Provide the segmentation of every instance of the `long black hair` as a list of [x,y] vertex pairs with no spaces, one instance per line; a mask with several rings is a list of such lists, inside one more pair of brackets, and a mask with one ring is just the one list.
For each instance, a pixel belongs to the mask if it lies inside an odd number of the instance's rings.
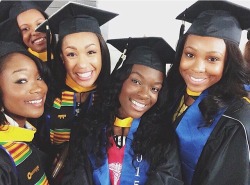
[[[213,85],[208,89],[208,96],[200,102],[199,107],[207,123],[209,124],[217,112],[222,108],[227,107],[237,100],[242,99],[242,97],[247,96],[247,93],[244,89],[244,84],[249,84],[249,71],[247,68],[241,52],[238,45],[230,41],[224,40],[226,47],[226,59],[222,77],[220,81]],[[176,55],[174,63],[170,69],[167,75],[168,94],[166,95],[167,99],[167,111],[171,120],[178,107],[181,97],[185,93],[186,89],[186,84],[179,71],[179,68],[182,54],[185,43],[188,36],[187,33],[180,38],[176,50]]]
[[[124,82],[130,75],[133,65],[128,64],[123,66],[115,72],[113,72],[109,82],[107,82],[107,86],[103,92],[105,96],[102,102],[98,105],[93,106],[81,122],[80,127],[78,131],[83,134],[77,136],[76,140],[72,141],[72,145],[74,145],[72,153],[71,162],[74,170],[74,165],[84,164],[84,162],[78,162],[84,160],[84,155],[86,158],[86,151],[92,153],[96,160],[95,166],[99,167],[102,163],[107,150],[102,150],[111,146],[109,139],[113,134],[113,126],[115,118],[118,112],[118,108],[120,107],[119,98],[118,98]],[[170,124],[165,123],[165,116],[163,113],[165,108],[166,82],[166,78],[164,73],[163,86],[159,94],[156,104],[141,117],[140,125],[134,135],[134,139],[132,143],[132,148],[135,154],[132,159],[135,160],[138,155],[142,155],[144,159],[146,159],[150,165],[149,172],[150,173],[156,170],[157,165],[167,161],[166,152],[168,147],[174,140],[174,132]]]

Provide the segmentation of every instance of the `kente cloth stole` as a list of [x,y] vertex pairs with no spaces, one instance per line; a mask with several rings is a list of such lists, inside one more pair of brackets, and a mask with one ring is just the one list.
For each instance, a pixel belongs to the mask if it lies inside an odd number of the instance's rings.
[[[29,172],[26,168],[25,169],[23,168],[27,165],[20,165],[26,160],[30,161],[29,160],[29,158],[32,154],[32,151],[30,147],[26,143],[20,142],[0,142],[1,148],[3,148],[10,157],[12,162],[14,162],[15,167],[14,169],[18,168],[18,166],[22,166],[21,169],[22,170],[23,170],[27,171],[27,175],[25,175],[25,179],[20,179],[21,183],[22,181],[26,182],[29,181],[33,178],[35,178],[34,175],[34,174],[40,170],[40,168],[38,164],[35,169]],[[46,173],[40,173],[42,174],[35,184],[38,185],[49,185],[48,180],[45,174]],[[16,172],[18,174],[19,174],[17,170]],[[23,177],[24,176],[20,177],[23,178]]]
[[61,144],[65,142],[65,141],[69,141],[70,137],[71,129],[66,128],[60,129],[56,129],[56,127],[53,131],[51,128],[50,133],[50,140],[52,144]]

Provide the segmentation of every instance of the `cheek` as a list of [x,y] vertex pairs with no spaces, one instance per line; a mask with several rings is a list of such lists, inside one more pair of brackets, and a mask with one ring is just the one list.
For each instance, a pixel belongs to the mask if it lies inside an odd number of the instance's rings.
[[158,99],[159,95],[159,93],[157,94],[152,94],[151,97],[151,107],[155,105]]
[[67,73],[71,73],[75,65],[75,62],[74,62],[70,60],[66,60],[68,61],[64,61],[64,65]]
[[217,65],[215,66],[209,66],[207,69],[207,73],[212,76],[213,76],[217,79],[220,80],[222,78],[224,66],[222,65]]
[[180,63],[179,70],[180,74],[182,75],[184,71],[188,70],[190,67],[190,63],[188,62],[186,62],[182,59]]

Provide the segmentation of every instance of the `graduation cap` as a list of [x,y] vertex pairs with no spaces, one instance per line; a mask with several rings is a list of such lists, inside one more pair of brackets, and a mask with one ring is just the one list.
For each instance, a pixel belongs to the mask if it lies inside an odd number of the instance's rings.
[[0,41],[13,42],[15,42],[21,45],[22,45],[22,39],[18,31],[19,28],[18,28],[17,24],[12,21],[8,19],[0,23]]
[[61,38],[69,34],[81,32],[88,32],[101,33],[100,28],[100,26],[104,24],[110,20],[118,15],[118,14],[99,9],[89,6],[81,4],[74,2],[69,2],[59,9],[59,10],[49,17],[50,18],[37,27],[36,31],[42,32],[46,32],[46,25],[49,25],[51,31],[55,34],[59,34],[60,39]]
[[14,19],[21,13],[30,9],[36,9],[42,12],[44,12],[52,2],[52,0],[47,0],[43,1],[37,0],[39,1],[31,1],[25,0],[27,1],[21,0],[17,1],[3,0],[0,3],[0,22],[1,22],[7,19]]
[[196,2],[176,17],[176,19],[186,21],[192,23],[192,24],[186,33],[202,36],[209,36],[229,40],[239,44],[241,38],[241,34],[242,30],[249,29],[250,27],[250,9],[231,2],[225,1],[203,1],[201,0]]
[[9,54],[14,53],[21,53],[27,56],[33,60],[36,58],[35,56],[28,52],[26,48],[23,48],[25,47],[15,42],[12,42],[0,41],[0,58],[1,58]]
[[[111,44],[113,46],[123,53],[121,57],[116,65],[114,69],[114,71],[118,69],[122,62],[124,63],[121,65],[132,64],[139,64],[147,66],[160,71],[164,73],[165,75],[166,71],[166,64],[168,63],[172,63],[174,59],[175,55],[175,51],[172,48],[163,38],[159,37],[143,37],[139,38],[127,38],[117,39],[107,40],[107,43]],[[126,57],[125,58],[122,56],[126,55]]]

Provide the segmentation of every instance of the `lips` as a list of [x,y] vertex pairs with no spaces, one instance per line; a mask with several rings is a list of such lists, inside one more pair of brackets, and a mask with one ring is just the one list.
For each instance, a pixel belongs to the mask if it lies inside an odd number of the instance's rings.
[[192,77],[191,75],[190,79],[195,82],[201,82],[207,78],[200,78]]
[[42,99],[38,99],[40,100],[34,100],[28,101],[28,103],[33,104],[37,104],[42,102]]
[[145,109],[146,105],[147,104],[143,104],[138,102],[134,100],[131,100],[132,103],[134,108],[139,111],[143,111]]
[[89,72],[81,73],[75,73],[81,78],[90,78],[92,74],[93,71],[87,71]]
[[41,37],[43,38],[39,38],[32,41],[33,44],[40,44],[44,43],[45,39],[46,38]]

